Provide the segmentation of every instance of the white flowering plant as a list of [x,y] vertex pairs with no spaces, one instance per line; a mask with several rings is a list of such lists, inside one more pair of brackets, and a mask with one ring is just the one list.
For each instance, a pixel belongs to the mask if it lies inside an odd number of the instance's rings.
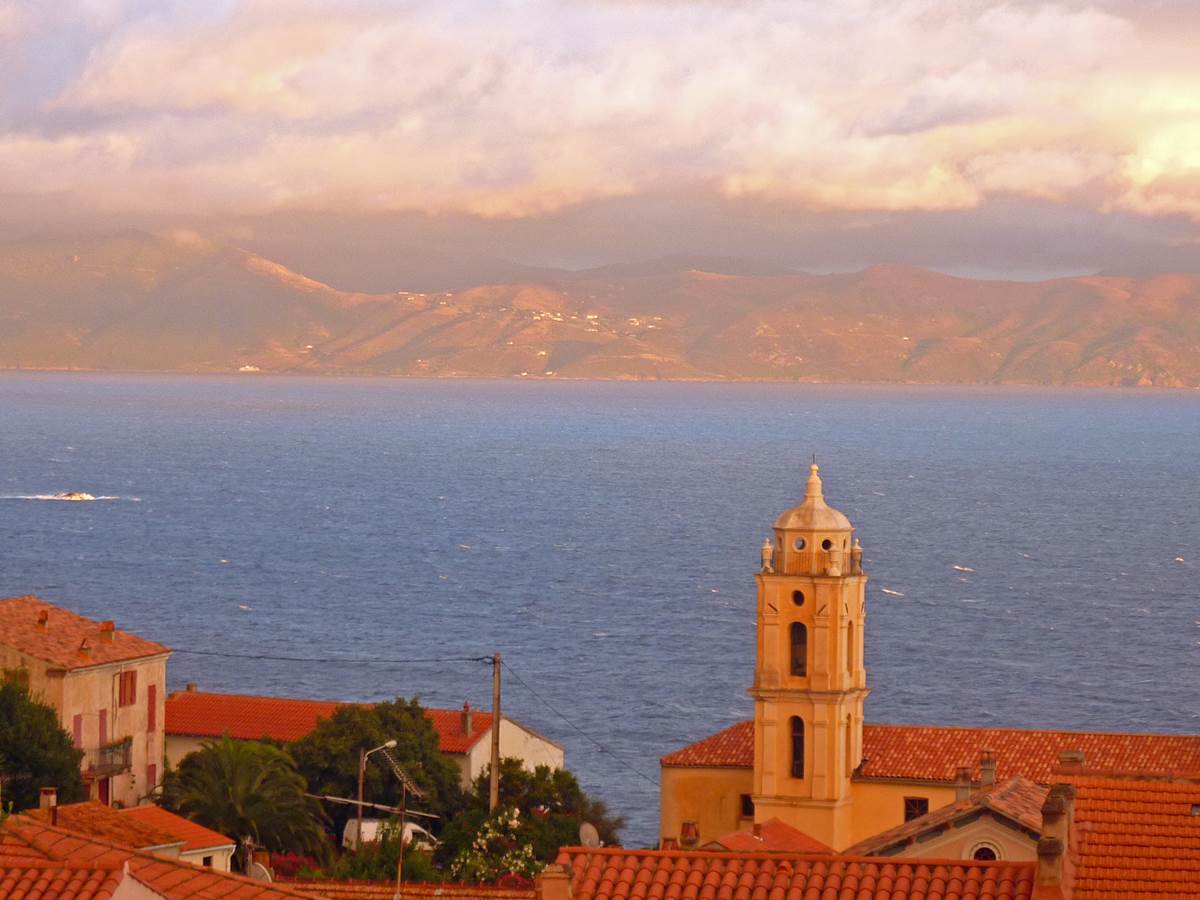
[[532,844],[522,838],[520,812],[516,807],[503,807],[483,822],[468,847],[461,851],[451,862],[450,873],[453,878],[461,882],[490,883],[511,875],[531,879],[540,872],[544,864],[536,858]]

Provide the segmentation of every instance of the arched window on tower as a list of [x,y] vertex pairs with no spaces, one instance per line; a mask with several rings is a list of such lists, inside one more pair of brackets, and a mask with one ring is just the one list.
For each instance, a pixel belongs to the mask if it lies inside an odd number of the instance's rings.
[[855,622],[849,621],[847,631],[847,670],[852,677],[855,673],[856,665],[855,656],[856,648]]
[[791,648],[791,676],[807,677],[807,630],[805,624],[796,622],[790,626]]
[[804,721],[799,717],[794,715],[791,719],[791,732],[792,754],[791,773],[793,778],[803,778],[805,771],[804,758],[805,752]]

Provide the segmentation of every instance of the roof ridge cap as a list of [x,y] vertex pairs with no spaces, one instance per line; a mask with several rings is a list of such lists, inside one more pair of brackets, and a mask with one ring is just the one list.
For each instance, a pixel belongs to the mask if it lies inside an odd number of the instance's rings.
[[1022,726],[987,726],[893,723],[865,721],[864,727],[921,729],[935,730],[1006,732],[1075,735],[1094,735],[1116,737],[1156,737],[1194,739],[1200,741],[1200,735],[1181,732],[1102,731],[1026,727]]

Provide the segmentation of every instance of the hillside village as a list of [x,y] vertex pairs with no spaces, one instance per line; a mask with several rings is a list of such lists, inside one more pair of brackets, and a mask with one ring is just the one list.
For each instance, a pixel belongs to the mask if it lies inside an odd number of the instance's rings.
[[[37,749],[15,731],[0,738],[3,794],[21,802],[0,824],[0,897],[484,898],[499,900],[788,900],[812,897],[1078,898],[1200,896],[1200,735],[1123,734],[886,724],[865,722],[864,702],[870,690],[864,638],[868,624],[862,550],[849,519],[826,502],[818,467],[812,465],[802,501],[779,516],[760,550],[755,615],[758,642],[746,720],[661,757],[659,841],[649,849],[614,847],[590,823],[539,851],[521,846],[515,813],[499,802],[514,779],[558,785],[530,813],[550,821],[564,789],[562,744],[504,715],[481,709],[424,709],[402,702],[379,705],[208,692],[193,684],[168,692],[169,647],[30,595],[0,600],[0,666],[4,677],[2,714],[18,701],[47,711],[78,768],[62,783],[27,784]],[[287,754],[325,752],[325,764],[358,771],[358,796],[336,798],[343,830],[322,837],[351,874],[356,856],[379,851],[388,831],[373,824],[399,815],[398,878],[339,877],[292,866],[294,856],[270,836],[222,833],[198,806],[180,805],[172,780],[240,747],[254,758],[287,766]],[[480,811],[465,842],[487,860],[435,870],[418,860],[459,825],[428,821],[409,829],[420,798],[440,791],[474,798]],[[209,784],[210,798],[243,789],[224,769]],[[378,728],[381,721],[406,723],[401,730],[353,736],[355,724]],[[425,751],[420,770],[396,757]],[[336,724],[341,743],[315,743]],[[309,797],[330,798],[308,783]],[[384,706],[391,719],[371,719]]]

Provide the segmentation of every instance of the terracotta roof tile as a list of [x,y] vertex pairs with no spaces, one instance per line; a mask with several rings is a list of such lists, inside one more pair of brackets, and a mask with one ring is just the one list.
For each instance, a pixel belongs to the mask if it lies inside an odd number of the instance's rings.
[[992,810],[1016,824],[1040,835],[1042,824],[1041,808],[1049,789],[1015,775],[1002,785],[974,793],[971,798],[949,804],[875,835],[847,848],[843,853],[849,856],[881,854],[892,848],[910,843],[916,836],[939,828],[958,819],[974,815],[981,809]]
[[112,896],[121,879],[120,871],[104,869],[76,868],[39,862],[22,866],[10,866],[0,862],[0,898],[15,900],[42,898],[58,900],[106,900]]
[[[415,883],[409,882],[404,885],[403,894],[406,900],[535,900],[536,892],[532,889],[517,889],[486,885]],[[289,880],[281,883],[288,888],[310,897],[332,900],[393,900],[396,890],[394,882],[351,881],[319,881]]]
[[[282,900],[304,896],[285,887],[199,867],[174,859],[165,859],[149,853],[46,824],[23,814],[11,816],[0,825],[0,883],[20,884],[21,873],[31,869],[57,870],[63,874],[46,877],[75,878],[81,873],[100,872],[105,878],[97,892],[76,896],[102,898],[110,896],[126,871],[139,882],[171,900],[245,897],[249,900]],[[13,896],[0,890],[0,897]],[[36,896],[52,897],[57,894],[50,893]]]
[[[111,639],[101,636],[101,623],[45,602],[34,595],[0,599],[0,643],[13,648],[26,655],[65,669],[74,669],[153,656],[170,652],[168,647],[116,629],[111,632]],[[44,628],[37,623],[43,613],[47,616]],[[86,653],[79,649],[84,642],[89,649]]]
[[826,854],[834,854],[834,849],[777,818],[772,818],[758,826],[758,833],[752,828],[736,831],[716,839],[704,848],[706,849],[751,852]]
[[[1001,781],[1018,774],[1040,783],[1050,783],[1060,750],[1082,749],[1090,767],[1162,774],[1200,770],[1200,736],[971,728],[877,724],[863,725],[863,765],[856,777],[953,782],[958,766],[972,766],[972,778],[979,780],[979,754],[985,748],[997,754],[997,778]],[[663,766],[753,768],[753,723],[747,720],[661,758]]]
[[235,845],[235,840],[158,806],[147,805],[127,808],[118,811],[121,817],[136,820],[160,832],[171,836],[173,840],[183,842],[182,852],[190,852],[221,847],[231,847]]
[[[99,838],[139,849],[180,844],[180,839],[148,823],[125,816],[114,808],[92,801],[60,805],[57,811],[57,823],[59,827],[91,837]],[[29,810],[25,815],[40,822],[47,823],[51,822],[51,813],[48,809]]]
[[[234,739],[253,740],[265,737],[286,741],[298,740],[314,730],[320,720],[330,718],[338,708],[349,704],[336,701],[313,700],[191,691],[170,693],[165,704],[165,729],[167,734],[217,738],[227,733]],[[447,753],[465,753],[490,731],[492,718],[490,712],[473,710],[471,735],[464,734],[461,722],[461,711],[428,708],[425,713],[438,734],[440,751]]]
[[556,862],[570,867],[574,900],[745,900],[868,900],[910,900],[954,895],[960,900],[1030,898],[1034,887],[1036,864],[1031,862],[934,861],[771,854],[670,851],[628,851],[618,848],[563,848]]
[[1063,778],[1075,786],[1074,823],[1068,852],[1074,865],[1074,894],[1076,900],[1111,898],[1200,896],[1200,794],[1200,777],[1183,780],[1154,780],[1138,776],[1116,777],[1085,774]]

